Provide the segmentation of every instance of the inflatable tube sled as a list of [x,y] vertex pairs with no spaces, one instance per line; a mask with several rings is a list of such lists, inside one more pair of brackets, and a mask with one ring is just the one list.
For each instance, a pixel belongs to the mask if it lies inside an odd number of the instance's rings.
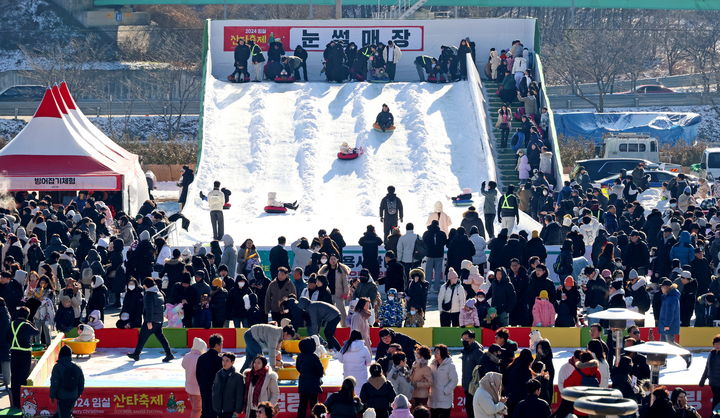
[[294,77],[292,76],[278,76],[273,80],[277,83],[292,83],[296,81]]
[[434,83],[447,83],[448,81],[446,78],[442,77],[437,77],[431,76],[427,78],[427,82]]
[[[373,125],[373,129],[379,132],[383,132],[383,131],[377,123],[374,123]],[[385,133],[392,132],[397,128],[394,125],[388,128],[384,131]]]
[[273,206],[267,206],[263,208],[266,213],[276,214],[285,213],[287,212],[287,208],[283,207]]
[[379,78],[381,79],[376,79],[371,77],[366,80],[371,83],[389,83],[390,80],[389,79],[385,79]]
[[359,156],[363,154],[363,149],[361,148],[355,148],[354,152],[352,153],[347,154],[340,152],[338,152],[337,157],[338,159],[345,160],[353,160],[359,157]]
[[453,200],[452,203],[456,206],[470,206],[475,202],[472,200]]
[[227,77],[227,78],[229,82],[238,83],[242,83],[251,81],[249,76],[247,76],[242,79],[238,79],[233,75],[232,74]]

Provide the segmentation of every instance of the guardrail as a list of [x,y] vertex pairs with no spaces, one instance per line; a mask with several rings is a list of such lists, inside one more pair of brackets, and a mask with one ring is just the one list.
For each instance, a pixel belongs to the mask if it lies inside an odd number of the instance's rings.
[[[686,106],[713,105],[720,100],[720,93],[654,93],[650,94],[620,94],[606,95],[604,98],[604,107],[608,108],[623,107],[677,106]],[[594,106],[576,95],[564,95],[562,96],[550,96],[556,107],[566,109],[594,108]],[[592,100],[597,101],[598,95],[587,96]]]
[[472,99],[476,121],[479,129],[485,130],[487,142],[482,141],[481,144],[483,148],[485,156],[485,161],[488,171],[488,180],[498,181],[496,170],[497,153],[494,146],[495,140],[493,131],[492,120],[490,116],[488,103],[485,98],[484,89],[480,75],[474,62],[473,62],[471,54],[466,54],[468,82]]
[[[687,74],[663,77],[650,78],[640,79],[635,82],[635,86],[650,84],[660,84],[671,88],[693,86],[703,85],[708,82],[716,80],[720,73],[708,73],[706,74]],[[573,87],[569,85],[559,85],[555,86],[548,86],[547,90],[550,95],[569,95],[574,94]],[[628,80],[616,81],[612,87],[611,93],[629,91],[632,87],[632,82]],[[597,86],[592,83],[584,83],[579,86],[585,93],[598,93]]]
[[552,143],[553,161],[553,166],[555,185],[558,190],[562,187],[564,178],[563,167],[559,145],[557,138],[553,109],[550,104],[551,100],[556,103],[554,99],[548,96],[545,85],[545,81],[543,71],[543,66],[539,54],[534,54],[535,68],[535,79],[539,81],[540,91],[541,107],[547,107],[548,111],[549,124],[548,131],[548,137]]

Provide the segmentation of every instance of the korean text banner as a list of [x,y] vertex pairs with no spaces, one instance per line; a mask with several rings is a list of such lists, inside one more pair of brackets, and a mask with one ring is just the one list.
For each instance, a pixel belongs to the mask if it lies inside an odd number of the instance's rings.
[[291,55],[298,45],[308,51],[307,68],[309,81],[325,80],[323,69],[323,52],[332,39],[355,43],[359,49],[366,45],[393,41],[402,51],[397,67],[396,81],[417,81],[417,73],[414,63],[415,58],[420,55],[439,57],[442,46],[458,47],[462,39],[469,38],[475,45],[477,65],[485,65],[490,48],[499,50],[509,48],[514,40],[519,40],[531,50],[535,42],[535,19],[497,19],[480,19],[390,20],[375,21],[354,19],[332,20],[224,20],[210,21],[208,39],[210,74],[220,80],[225,80],[234,68],[234,49],[240,39],[254,41],[261,49],[266,58],[270,42],[281,42],[286,55]]

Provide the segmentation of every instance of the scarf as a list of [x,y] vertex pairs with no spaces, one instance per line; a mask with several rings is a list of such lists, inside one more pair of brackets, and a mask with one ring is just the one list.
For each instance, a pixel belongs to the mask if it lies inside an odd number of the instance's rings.
[[253,388],[252,397],[252,406],[257,406],[260,398],[264,381],[269,370],[268,365],[258,370],[253,369],[255,368],[251,368],[250,372],[246,375],[245,384],[246,388],[249,388],[252,383]]
[[489,394],[495,403],[499,402],[500,398],[500,394],[502,386],[502,374],[494,372],[489,372],[479,381],[479,386]]

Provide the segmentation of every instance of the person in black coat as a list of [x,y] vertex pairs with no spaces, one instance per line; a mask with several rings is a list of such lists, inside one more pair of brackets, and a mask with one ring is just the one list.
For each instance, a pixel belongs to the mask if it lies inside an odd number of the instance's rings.
[[623,250],[622,258],[627,271],[634,269],[640,272],[646,272],[650,262],[648,245],[641,237],[640,233],[637,230],[630,233],[630,242],[624,252]]
[[690,272],[684,271],[681,274],[681,281],[683,286],[680,297],[680,324],[685,327],[690,326],[690,322],[694,309],[697,296],[698,283],[694,278],[690,277]]
[[179,197],[178,202],[182,208],[186,202],[187,198],[188,188],[190,184],[194,181],[194,172],[191,168],[184,164],[182,168],[183,170],[182,175],[179,183],[177,185],[181,187],[181,192]]
[[95,310],[99,310],[101,315],[100,319],[104,321],[104,311],[107,301],[108,291],[101,276],[96,275],[92,279],[92,291],[87,303],[86,310],[88,315]]
[[208,341],[208,350],[198,358],[196,368],[196,376],[202,400],[202,418],[212,418],[216,417],[212,405],[212,389],[216,374],[222,367],[222,360],[221,356],[223,339],[221,335],[217,334],[212,334]]
[[697,294],[699,295],[707,293],[711,282],[712,270],[709,260],[703,256],[704,254],[701,248],[696,248],[694,253],[695,257],[690,263],[692,276],[698,283]]
[[515,258],[519,259],[524,252],[525,246],[521,240],[520,236],[516,234],[512,234],[509,238],[505,245],[503,249],[503,260],[501,260],[501,266],[509,270],[511,259]]
[[249,317],[244,298],[252,293],[247,280],[244,275],[238,275],[234,287],[230,291],[228,297],[228,314],[230,319],[232,319],[236,328],[249,328]]
[[120,307],[121,293],[125,291],[128,280],[124,263],[124,257],[123,253],[124,247],[124,242],[121,238],[117,238],[110,242],[111,250],[109,256],[110,265],[106,270],[106,277],[108,278],[110,290],[115,298],[113,307]]
[[[377,346],[375,359],[378,360],[386,355],[391,344],[398,344],[402,347],[402,351],[406,353],[413,353],[418,342],[412,338],[404,334],[397,332],[391,328],[383,328],[379,333],[380,341]],[[413,356],[408,356],[407,361],[408,363],[408,367],[411,367],[415,360]]]
[[532,237],[525,246],[524,253],[523,257],[520,260],[522,265],[528,268],[529,264],[529,259],[534,256],[538,257],[541,263],[545,264],[547,257],[547,253],[544,240],[540,236],[537,231],[532,231]]
[[391,409],[391,405],[396,395],[396,393],[391,382],[387,381],[382,371],[382,367],[379,364],[375,363],[369,367],[370,376],[367,382],[363,384],[360,393],[360,397],[363,403],[369,408],[374,408],[376,414],[376,418],[388,418]]
[[509,279],[515,289],[517,302],[510,314],[510,324],[520,326],[531,326],[530,313],[528,309],[528,302],[529,280],[526,268],[521,265],[518,259],[512,258],[510,265],[510,269],[508,272]]
[[451,266],[457,272],[461,271],[461,265],[463,260],[471,260],[475,254],[475,248],[473,244],[469,239],[464,228],[460,226],[457,230],[455,235],[452,240],[448,242],[447,263],[445,270],[447,272]]
[[382,239],[376,234],[374,225],[368,225],[364,234],[359,240],[358,242],[362,249],[362,256],[363,258],[361,262],[362,267],[368,269],[372,277],[379,277],[379,270],[380,266],[378,260],[378,249],[381,244],[382,246]]
[[290,270],[288,252],[284,247],[286,243],[286,239],[283,235],[278,238],[278,245],[274,246],[270,251],[269,255],[270,269],[270,278],[277,278],[277,272],[279,267],[284,267]]
[[408,303],[408,309],[415,308],[426,312],[427,308],[427,300],[429,284],[425,279],[425,274],[423,270],[419,268],[410,270],[409,274],[410,280],[406,294],[409,298]]
[[296,368],[299,374],[298,381],[299,404],[298,407],[298,417],[304,418],[308,407],[312,408],[317,402],[318,393],[322,393],[321,385],[324,374],[324,369],[319,357],[315,354],[316,344],[312,337],[306,337],[300,341],[299,346],[300,352],[297,357],[296,362]]
[[474,206],[470,206],[467,211],[464,212],[462,216],[461,227],[463,227],[468,235],[470,235],[470,231],[473,226],[477,226],[479,235],[485,238],[485,231],[484,224],[479,214]]
[[[131,278],[128,282],[125,295],[123,302],[120,316],[121,318],[118,322],[117,328],[139,328],[142,326],[143,302],[143,293],[141,285],[140,287],[136,278]],[[123,314],[127,314],[128,318],[123,320]],[[123,321],[122,325],[119,321]]]
[[546,245],[560,245],[564,242],[564,238],[560,224],[555,222],[552,215],[546,215],[544,219],[544,225],[541,231],[540,236],[542,238]]
[[192,327],[195,308],[199,301],[196,294],[195,290],[191,285],[191,277],[189,273],[183,272],[180,283],[176,283],[170,290],[170,295],[169,299],[170,303],[175,304],[182,303],[184,316],[182,321],[185,328],[189,328]]
[[[387,237],[390,233],[393,227],[398,227],[398,221],[403,223],[403,217],[404,213],[401,199],[395,194],[395,187],[391,185],[387,187],[387,193],[381,200],[379,208],[379,214],[381,222],[383,222],[383,237]],[[392,114],[384,110],[388,107],[383,104],[383,111],[378,117],[380,120],[382,113],[388,113],[390,120],[391,125],[392,123]],[[383,116],[383,118],[387,118],[387,116]]]
[[491,299],[491,306],[496,308],[500,323],[502,327],[509,325],[509,316],[514,308],[517,301],[517,297],[515,289],[509,279],[505,269],[501,267],[495,270],[495,275],[491,282],[491,286],[486,298]]
[[580,294],[571,275],[564,279],[564,285],[557,291],[559,303],[558,306],[557,317],[555,325],[559,327],[574,327],[577,322],[577,310],[580,303]]
[[18,306],[20,306],[23,295],[22,285],[20,283],[13,279],[13,274],[8,271],[2,271],[0,274],[0,297],[3,298],[7,307],[9,312],[14,313]]
[[308,53],[301,45],[297,45],[293,53],[294,56],[296,56],[302,60],[302,63],[298,69],[298,74],[300,69],[304,70],[303,71],[303,80],[308,82],[307,71],[307,63]]
[[84,375],[80,367],[72,362],[72,351],[69,346],[64,346],[59,350],[58,359],[52,370],[50,383],[50,392],[49,396],[53,403],[57,403],[57,416],[62,417],[68,417],[72,416],[72,411],[77,400],[84,391],[85,383]]
[[17,309],[6,335],[2,338],[11,341],[10,357],[11,399],[10,406],[20,409],[22,405],[20,403],[21,385],[25,385],[31,370],[31,363],[32,361],[31,350],[32,339],[39,335],[39,331],[28,319],[30,312],[28,308],[23,306]]
[[249,80],[250,76],[248,69],[248,61],[250,57],[250,48],[245,43],[245,39],[240,38],[234,52],[234,70],[231,76],[237,82]]
[[285,51],[282,42],[275,41],[270,43],[268,53],[267,51],[268,57],[268,62],[281,62],[281,57],[285,55]]
[[537,379],[531,379],[526,382],[524,386],[527,392],[527,396],[516,405],[512,418],[548,418],[551,414],[551,410],[549,404],[544,400],[539,397],[542,390],[542,385]]
[[386,272],[381,284],[384,284],[386,293],[389,289],[393,288],[400,292],[405,292],[405,274],[404,267],[397,261],[395,253],[389,249],[385,254]]

